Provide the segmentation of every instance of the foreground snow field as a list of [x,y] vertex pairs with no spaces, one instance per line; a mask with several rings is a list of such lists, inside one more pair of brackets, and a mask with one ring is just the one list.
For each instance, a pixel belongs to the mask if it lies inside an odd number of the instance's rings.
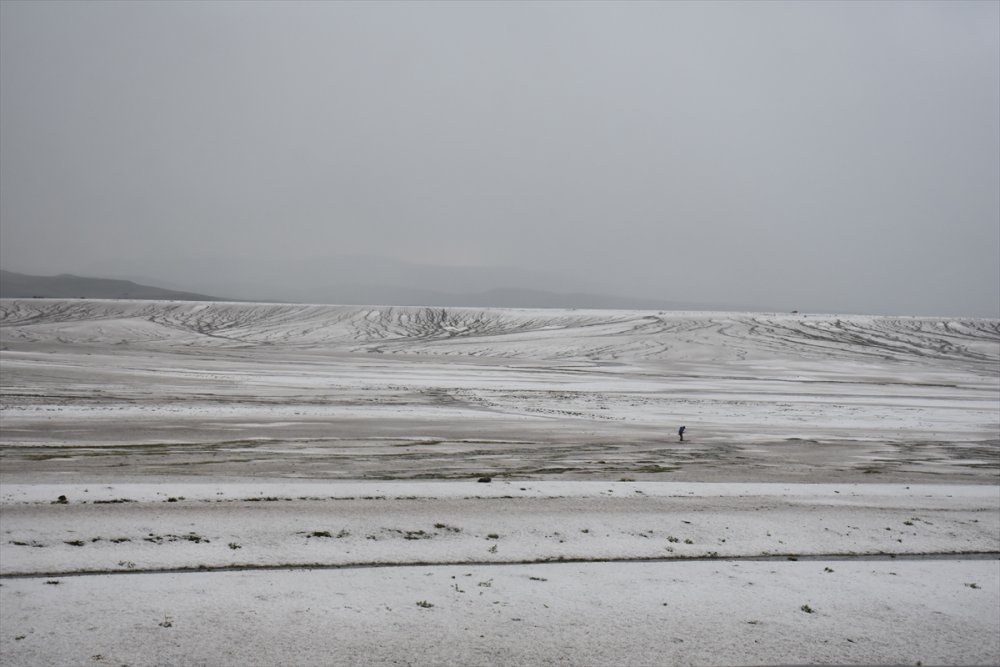
[[672,559],[774,556],[949,555],[1000,553],[1000,500],[995,486],[818,485],[573,482],[478,482],[452,482],[335,484],[137,484],[94,487],[70,484],[3,485],[4,555],[0,575],[214,568],[315,567],[423,563],[508,563],[577,560]]
[[513,665],[530,664],[601,665],[901,664],[995,664],[999,650],[997,562],[822,562],[730,562],[557,564],[525,566],[400,567],[346,570],[128,575],[4,580],[0,598],[6,611],[2,634],[5,665],[354,665],[377,664]]
[[391,308],[37,299],[0,301],[0,656],[4,665],[476,664],[997,664],[1000,655],[1000,321],[748,314]]

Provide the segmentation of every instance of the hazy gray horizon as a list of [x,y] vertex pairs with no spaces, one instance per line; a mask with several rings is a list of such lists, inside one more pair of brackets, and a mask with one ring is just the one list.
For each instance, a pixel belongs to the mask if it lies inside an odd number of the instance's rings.
[[[336,257],[363,256],[437,267],[460,267],[508,287],[618,294],[631,297],[834,312],[1000,317],[1000,2],[758,3],[579,3],[5,2],[0,3],[0,267],[25,273],[121,277],[129,264],[153,278],[201,291],[183,267],[215,263],[217,280],[247,281],[232,267],[318,265]],[[277,281],[263,269],[256,279]]]

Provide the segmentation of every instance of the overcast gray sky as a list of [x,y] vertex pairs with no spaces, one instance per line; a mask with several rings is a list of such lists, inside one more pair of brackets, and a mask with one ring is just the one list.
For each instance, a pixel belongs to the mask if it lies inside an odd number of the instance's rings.
[[265,2],[1,2],[0,7],[0,262],[5,269],[32,273],[79,272],[118,256],[143,261],[201,258],[288,259],[367,254],[429,263],[545,269],[615,293],[693,301],[780,305],[808,310],[1000,316],[1000,2],[642,2],[269,3]]

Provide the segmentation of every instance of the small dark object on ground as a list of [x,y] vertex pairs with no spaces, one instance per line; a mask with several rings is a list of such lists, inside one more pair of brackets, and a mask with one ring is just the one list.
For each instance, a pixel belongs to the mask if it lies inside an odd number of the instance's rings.
[[53,504],[68,504],[68,500],[66,496],[64,495],[60,495],[57,500],[52,503]]
[[493,480],[489,477],[482,477],[478,479],[478,482],[483,483],[489,483]]

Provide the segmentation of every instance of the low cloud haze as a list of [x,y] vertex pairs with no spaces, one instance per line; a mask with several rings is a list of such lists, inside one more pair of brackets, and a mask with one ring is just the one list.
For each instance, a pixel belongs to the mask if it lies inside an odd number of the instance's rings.
[[1000,2],[601,3],[18,2],[0,2],[0,264],[9,271],[144,278],[195,292],[207,289],[186,267],[217,266],[216,282],[250,280],[230,267],[260,266],[264,286],[279,279],[263,267],[342,265],[328,280],[343,280],[344,256],[476,270],[493,281],[474,290],[509,287],[612,293],[628,297],[817,311],[1000,316]]

